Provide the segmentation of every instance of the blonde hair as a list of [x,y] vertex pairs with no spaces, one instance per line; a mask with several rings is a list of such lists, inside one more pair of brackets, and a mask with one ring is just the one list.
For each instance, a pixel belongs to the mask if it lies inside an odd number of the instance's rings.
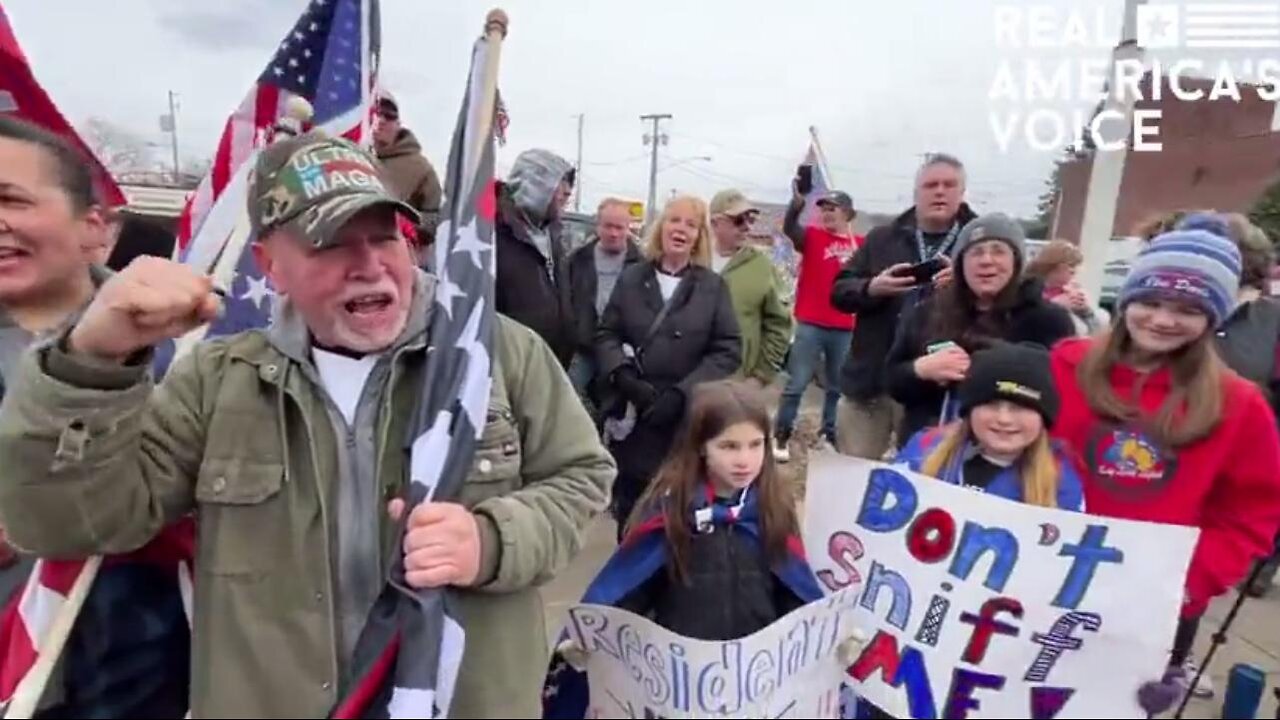
[[[1042,429],[1040,434],[1023,452],[1015,467],[1020,480],[1023,503],[1043,507],[1056,508],[1061,472],[1046,429]],[[963,462],[962,452],[974,434],[967,418],[954,422],[942,429],[943,437],[937,446],[923,461],[920,472],[925,475],[941,479],[945,473],[957,464]]]
[[1053,240],[1040,249],[1033,260],[1028,263],[1024,272],[1027,276],[1042,279],[1046,278],[1050,273],[1061,265],[1078,266],[1083,262],[1083,255],[1076,245],[1066,240]]
[[652,260],[659,260],[663,254],[662,239],[662,228],[675,206],[682,204],[690,206],[699,224],[697,234],[691,252],[690,263],[703,267],[711,267],[711,231],[707,204],[698,197],[690,195],[680,195],[673,198],[666,203],[660,216],[646,229],[643,246],[646,257]]

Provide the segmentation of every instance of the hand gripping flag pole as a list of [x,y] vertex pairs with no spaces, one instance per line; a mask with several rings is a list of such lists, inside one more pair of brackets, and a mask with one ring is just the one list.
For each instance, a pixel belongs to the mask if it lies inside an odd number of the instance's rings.
[[[447,167],[445,208],[435,244],[437,279],[434,301],[421,393],[406,442],[409,458],[409,482],[404,496],[410,509],[426,501],[455,501],[471,467],[477,442],[486,424],[496,317],[494,306],[495,261],[493,239],[495,204],[493,179],[494,143],[493,135],[499,49],[508,25],[505,13],[496,9],[486,18],[485,35],[474,45],[471,68]],[[435,718],[449,715],[466,637],[453,609],[453,596],[447,588],[410,588],[406,580],[401,526],[399,553],[386,585],[370,613],[353,657],[354,683],[344,691],[330,718]]]

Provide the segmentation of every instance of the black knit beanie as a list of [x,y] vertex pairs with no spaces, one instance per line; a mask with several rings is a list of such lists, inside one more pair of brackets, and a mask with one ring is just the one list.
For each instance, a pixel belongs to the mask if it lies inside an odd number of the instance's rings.
[[1060,401],[1050,370],[1048,353],[1042,346],[1026,343],[1000,343],[993,347],[975,352],[972,356],[968,374],[957,389],[961,415],[967,417],[971,408],[997,400],[1005,399],[1038,412],[1044,419],[1046,428],[1052,426],[1059,409]]

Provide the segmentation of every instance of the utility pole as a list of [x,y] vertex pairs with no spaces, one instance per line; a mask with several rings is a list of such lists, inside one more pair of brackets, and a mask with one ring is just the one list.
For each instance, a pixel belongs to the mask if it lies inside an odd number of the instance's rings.
[[169,128],[171,136],[172,146],[173,174],[173,182],[176,184],[180,183],[179,172],[180,174],[176,112],[176,94],[172,91],[168,91],[169,111]]
[[645,210],[645,227],[649,226],[654,218],[657,199],[656,194],[657,158],[659,143],[667,145],[668,137],[659,133],[659,121],[673,118],[671,114],[650,114],[641,116],[640,120],[652,122],[652,132],[644,134],[644,144],[652,146],[648,198]]
[[1123,118],[1121,122],[1125,136],[1123,148],[1105,151],[1096,137],[1080,228],[1079,246],[1085,259],[1080,275],[1079,283],[1088,296],[1096,299],[1100,293],[1109,251],[1128,150],[1135,99],[1116,82],[1116,66],[1122,62],[1144,61],[1144,52],[1137,42],[1137,21],[1138,7],[1145,4],[1145,0],[1126,0],[1122,37],[1114,50],[1107,83],[1108,94],[1104,100],[1103,112],[1114,111]]
[[583,182],[582,171],[584,115],[580,113],[577,116],[577,153],[575,177],[575,212],[581,213],[582,188]]

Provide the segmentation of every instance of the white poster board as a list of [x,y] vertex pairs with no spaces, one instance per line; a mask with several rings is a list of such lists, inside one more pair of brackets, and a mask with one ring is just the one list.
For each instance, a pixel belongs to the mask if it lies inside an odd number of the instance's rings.
[[1178,619],[1186,573],[1199,530],[1190,528],[1119,520],[1026,505],[950,484],[879,463],[829,454],[814,454],[809,464],[804,535],[808,558],[826,592],[861,586],[856,617],[870,640],[850,669],[854,690],[895,717],[1143,718],[1135,693],[1142,682],[1162,677]]
[[587,670],[590,686],[589,718],[839,718],[841,687],[847,677],[837,654],[839,645],[852,635],[857,588],[850,588],[801,607],[761,631],[737,641],[715,642],[693,640],[676,635],[637,615],[619,609],[595,605],[579,605],[570,609],[567,630],[571,639],[587,652]]

